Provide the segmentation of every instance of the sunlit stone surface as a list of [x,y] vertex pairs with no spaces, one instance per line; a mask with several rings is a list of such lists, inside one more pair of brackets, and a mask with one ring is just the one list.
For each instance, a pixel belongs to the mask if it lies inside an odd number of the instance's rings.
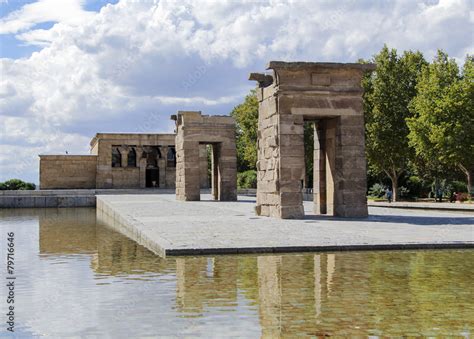
[[97,213],[100,220],[125,234],[160,255],[214,253],[234,253],[272,251],[305,250],[340,247],[363,246],[370,248],[374,246],[416,246],[422,244],[474,246],[473,232],[474,228],[474,215],[460,212],[446,212],[376,208],[370,209],[370,217],[357,219],[335,218],[311,214],[312,202],[305,202],[306,218],[299,220],[288,220],[260,217],[256,216],[254,210],[255,198],[239,196],[238,202],[211,201],[211,195],[202,195],[201,202],[178,202],[172,194],[158,195],[107,195],[97,196]]

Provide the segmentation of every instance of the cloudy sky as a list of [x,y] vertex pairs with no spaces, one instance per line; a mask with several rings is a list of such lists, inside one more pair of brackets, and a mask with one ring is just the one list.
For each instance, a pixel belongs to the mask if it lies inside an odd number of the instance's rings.
[[133,1],[77,0],[0,0],[0,181],[15,177],[38,183],[38,154],[88,153],[90,139],[97,132],[170,132],[173,128],[169,116],[179,110],[199,110],[211,114],[228,114],[243,98],[254,85],[246,79],[250,71],[263,71],[268,60],[353,62],[360,58],[369,58],[385,44],[400,50],[409,49],[422,51],[429,60],[439,47],[461,62],[467,53],[474,54],[474,2],[470,0],[402,0],[398,1],[376,0],[319,1],[315,0],[270,1],[169,1],[137,0]]

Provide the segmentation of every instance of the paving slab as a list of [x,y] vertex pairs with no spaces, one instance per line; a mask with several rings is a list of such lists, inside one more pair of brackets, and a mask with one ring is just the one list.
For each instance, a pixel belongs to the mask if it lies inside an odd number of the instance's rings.
[[210,200],[210,195],[202,195],[201,201],[193,202],[177,202],[174,194],[166,194],[154,195],[97,195],[97,212],[98,220],[118,230],[161,256],[178,255],[312,251],[337,250],[445,248],[474,248],[474,215],[470,213],[447,211],[433,211],[394,209],[377,207],[369,209],[370,217],[355,219],[346,219],[315,215],[311,213],[312,202],[305,202],[306,218],[298,220],[285,220],[256,216],[254,210],[255,198],[240,196],[238,202],[223,202]]

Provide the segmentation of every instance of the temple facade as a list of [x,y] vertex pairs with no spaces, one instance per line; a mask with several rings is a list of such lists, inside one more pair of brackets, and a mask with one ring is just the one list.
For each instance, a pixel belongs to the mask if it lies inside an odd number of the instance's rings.
[[[95,189],[152,188],[175,188],[176,168],[175,134],[133,134],[111,133],[98,133],[90,142],[90,155],[40,155],[40,189]],[[209,188],[207,152],[205,145],[199,145],[199,166],[201,167],[200,188]]]

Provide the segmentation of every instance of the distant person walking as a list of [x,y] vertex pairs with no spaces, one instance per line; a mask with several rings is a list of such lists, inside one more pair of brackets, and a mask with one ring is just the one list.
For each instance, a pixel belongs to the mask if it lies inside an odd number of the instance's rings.
[[456,202],[457,198],[457,192],[452,192],[450,198],[450,203]]
[[387,189],[386,196],[387,199],[390,204],[392,201],[392,199],[393,195],[391,190],[389,189]]

